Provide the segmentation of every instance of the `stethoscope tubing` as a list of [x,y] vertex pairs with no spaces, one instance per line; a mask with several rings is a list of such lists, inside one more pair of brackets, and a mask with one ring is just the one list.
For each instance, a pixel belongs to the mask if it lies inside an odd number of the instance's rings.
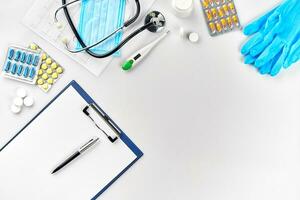
[[[150,27],[154,25],[154,23],[150,22],[144,25],[133,32],[127,37],[117,46],[107,53],[101,54],[94,53],[91,49],[95,46],[87,46],[79,34],[72,20],[68,9],[67,6],[64,6],[63,8],[65,16],[70,27],[75,36],[79,43],[85,50],[87,53],[93,57],[98,58],[104,58],[108,57],[112,55],[119,50],[132,39],[137,35]],[[136,4],[136,12],[134,16],[130,19],[126,21],[121,29],[122,29],[129,26],[135,22],[138,18],[140,14],[141,9],[139,0],[135,0]],[[62,5],[67,5],[68,4],[66,0],[62,0]]]

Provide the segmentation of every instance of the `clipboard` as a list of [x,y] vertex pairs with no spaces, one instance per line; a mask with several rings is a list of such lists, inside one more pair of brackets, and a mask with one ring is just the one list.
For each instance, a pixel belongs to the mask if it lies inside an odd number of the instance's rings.
[[[74,199],[74,197],[81,199],[96,199],[102,194],[139,159],[143,156],[143,153],[117,125],[96,103],[80,86],[77,82],[73,80],[47,105],[26,125],[8,142],[0,149],[0,176],[3,181],[0,182],[0,199],[8,199],[29,198],[33,200],[37,199]],[[100,144],[89,152],[82,156],[82,159],[75,162],[59,174],[50,176],[51,169],[59,162],[58,158],[64,159],[69,152],[79,145],[78,141],[84,142],[83,137],[84,139],[88,133],[95,134],[100,137]],[[74,131],[68,132],[68,124],[61,130],[54,131],[57,124],[65,124],[57,121],[55,123],[41,122],[51,118],[57,110],[61,111],[59,115],[72,117],[65,122],[69,122],[69,127]],[[35,129],[48,127],[50,131],[45,130],[42,132]],[[77,105],[80,105],[80,111],[73,112]],[[84,179],[84,185],[80,185],[75,181],[80,181]],[[69,106],[61,105],[66,102],[70,102]],[[63,133],[73,136],[66,138]],[[63,195],[62,191],[69,192]],[[73,124],[69,121],[76,120]],[[31,172],[32,167],[35,172]],[[73,113],[66,114],[68,111]],[[47,159],[43,158],[47,155]],[[27,183],[30,179],[31,183]]]

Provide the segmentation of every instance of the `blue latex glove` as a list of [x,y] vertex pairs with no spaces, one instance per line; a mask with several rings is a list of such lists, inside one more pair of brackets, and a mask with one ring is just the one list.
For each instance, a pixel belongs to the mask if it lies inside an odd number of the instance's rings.
[[[299,40],[300,26],[300,1],[296,0],[287,0],[257,20],[245,27],[244,32],[247,35],[255,34],[242,48],[241,53],[246,56],[245,63],[254,64],[262,74],[268,73],[274,77],[279,72],[282,67],[288,67],[299,59],[299,48],[300,44]],[[268,64],[273,66],[265,66]]]
[[300,60],[300,36],[299,34],[296,40],[296,43],[293,45],[289,54],[286,59],[284,66],[284,68],[288,68],[290,66],[294,63]]

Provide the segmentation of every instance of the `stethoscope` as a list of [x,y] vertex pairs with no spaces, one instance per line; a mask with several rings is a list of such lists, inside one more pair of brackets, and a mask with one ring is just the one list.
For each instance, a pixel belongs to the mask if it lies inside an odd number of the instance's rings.
[[55,13],[55,18],[54,16],[55,23],[58,23],[57,13],[62,9],[63,9],[68,23],[71,29],[79,43],[83,47],[80,49],[70,49],[68,42],[65,42],[66,49],[72,53],[77,53],[85,51],[90,55],[96,58],[105,58],[112,55],[119,50],[133,38],[137,35],[145,30],[149,30],[151,32],[156,33],[161,31],[164,29],[166,22],[164,15],[158,11],[152,11],[145,16],[144,25],[137,29],[133,32],[127,37],[117,46],[108,52],[103,54],[96,54],[90,49],[102,43],[111,37],[132,24],[137,20],[141,12],[141,8],[139,0],[135,0],[136,8],[136,13],[121,26],[114,31],[113,32],[94,44],[87,46],[79,34],[71,18],[68,8],[68,6],[82,0],[75,0],[71,2],[67,3],[66,0],[62,0],[62,6],[57,9]]

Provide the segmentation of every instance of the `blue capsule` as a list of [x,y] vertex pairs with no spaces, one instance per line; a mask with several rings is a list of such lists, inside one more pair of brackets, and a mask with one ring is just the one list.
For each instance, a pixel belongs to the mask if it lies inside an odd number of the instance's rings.
[[33,65],[36,66],[38,65],[40,58],[38,55],[36,55],[33,62]]
[[25,62],[29,65],[31,65],[33,59],[33,55],[31,54],[29,54],[27,58],[27,62]]
[[30,77],[32,79],[34,79],[36,72],[35,68],[32,68],[30,72],[29,78]]
[[17,51],[15,57],[15,61],[17,61],[17,63],[20,59],[21,55],[21,51]]
[[27,56],[25,52],[23,52],[21,56],[20,62],[21,61],[23,63],[25,63],[26,59]]
[[24,71],[23,75],[26,79],[28,77],[29,73],[30,70],[28,66],[27,66]]
[[14,64],[13,65],[11,69],[11,74],[15,75],[13,74],[15,74],[18,67],[16,63]]
[[4,69],[5,72],[9,72],[11,66],[11,62],[9,60],[6,64],[6,65]]
[[21,76],[23,70],[23,66],[21,65],[20,64],[17,70],[17,75],[20,76]]
[[8,55],[8,59],[12,60],[14,56],[15,50],[14,49],[10,49]]

